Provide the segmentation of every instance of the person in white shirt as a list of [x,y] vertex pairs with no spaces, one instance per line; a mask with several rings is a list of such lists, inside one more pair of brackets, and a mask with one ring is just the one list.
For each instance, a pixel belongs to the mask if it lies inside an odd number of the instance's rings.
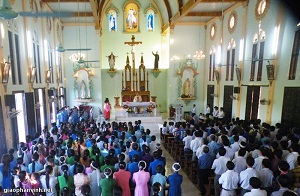
[[196,156],[196,152],[199,147],[202,146],[203,142],[202,139],[203,141],[202,135],[203,137],[203,132],[202,130],[198,130],[194,132],[196,138],[191,141],[190,147],[193,152],[193,161]]
[[233,162],[235,165],[234,171],[238,173],[239,174],[247,168],[247,165],[246,160],[244,156],[246,154],[246,150],[245,149],[241,149],[238,151],[238,155],[234,160],[233,158]]
[[208,145],[208,140],[205,138],[203,138],[202,142],[203,140],[203,144],[197,149],[196,154],[196,156],[199,160],[199,157],[203,155],[205,153],[203,151],[204,147]]
[[[246,152],[245,153],[244,158],[246,159],[247,158],[249,154],[247,150],[246,149],[247,145],[246,147],[247,144],[245,143],[247,142],[241,141],[239,144],[240,149],[245,149]],[[234,158],[238,157],[238,153],[240,151],[235,152]]]
[[250,187],[249,181],[251,177],[258,177],[258,174],[256,170],[252,168],[254,164],[254,160],[253,157],[248,157],[246,160],[247,165],[247,169],[241,172],[239,178],[240,176],[240,185],[242,189],[241,191],[241,195],[243,195],[251,190],[251,185]]
[[240,149],[239,142],[239,136],[238,135],[234,135],[233,137],[234,143],[230,145],[230,146],[234,152],[234,153],[238,151]]
[[256,159],[255,157],[255,162],[253,168],[257,170],[257,171],[262,169],[263,168],[262,163],[262,162],[264,159],[268,159],[269,158],[265,156],[266,154],[266,148],[265,150],[262,146],[262,148],[260,148],[259,155]]
[[290,166],[290,170],[293,170],[295,168],[297,161],[298,155],[299,157],[298,148],[299,150],[298,144],[292,144],[290,147],[290,153],[287,155],[285,160],[287,161]]
[[218,118],[219,108],[216,106],[215,105],[213,112],[213,117],[216,121]]
[[217,116],[219,120],[221,120],[225,117],[225,113],[224,112],[223,107],[220,107],[218,114],[218,116]]
[[187,136],[182,139],[184,140],[182,140],[184,143],[184,152],[187,153],[192,153],[191,146],[190,147],[191,142],[193,139],[193,137],[191,135],[191,131],[192,130],[188,129],[186,131]]
[[269,193],[271,193],[274,177],[273,173],[270,169],[271,165],[271,161],[268,159],[263,159],[262,164],[263,168],[262,169],[257,171],[258,172],[258,176],[260,180],[262,183],[261,187]]
[[219,153],[220,157],[214,160],[213,164],[211,169],[213,169],[215,174],[214,180],[215,194],[216,195],[220,195],[220,188],[221,188],[219,184],[219,179],[223,173],[225,173],[227,169],[226,166],[227,162],[231,160],[227,157],[225,157],[226,151],[227,150],[223,147],[222,147],[220,148],[219,149]]
[[208,117],[211,113],[210,104],[207,104],[206,111],[205,109],[205,113]]
[[191,111],[191,115],[193,118],[196,114],[196,104],[193,104],[193,107]]
[[232,196],[236,195],[236,194],[235,190],[238,188],[239,178],[239,174],[233,170],[235,166],[233,162],[229,161],[228,161],[226,165],[227,169],[227,171],[221,175],[221,176],[219,179],[219,184],[222,184],[222,187],[221,196]]
[[252,188],[250,192],[245,193],[244,196],[267,196],[267,192],[265,190],[261,190],[260,188],[261,184],[261,181],[256,177],[251,177],[249,181],[249,185],[250,184]]
[[156,148],[156,144],[160,142],[156,141],[156,137],[157,136],[153,135],[151,137],[151,142],[149,144],[150,151],[150,155],[153,155],[153,152],[157,150]]
[[168,128],[166,120],[163,124],[163,127],[161,128],[162,130],[162,134],[164,135],[168,133]]
[[41,176],[40,178],[41,186],[44,190],[50,190],[50,189],[53,191],[46,192],[46,196],[56,196],[57,194],[56,189],[55,187],[58,182],[57,179],[57,177],[55,177],[52,175],[51,175],[53,171],[53,167],[51,165],[47,165],[45,171],[46,169],[46,174]]

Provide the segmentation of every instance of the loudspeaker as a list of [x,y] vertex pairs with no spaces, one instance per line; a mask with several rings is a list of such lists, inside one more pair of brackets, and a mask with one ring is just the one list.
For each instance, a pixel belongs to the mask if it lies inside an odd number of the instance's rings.
[[54,96],[54,90],[52,89],[48,89],[48,95],[49,97]]
[[242,80],[241,79],[241,72],[239,68],[235,68],[237,80],[238,81]]
[[240,92],[240,87],[234,87],[234,92],[235,94],[239,94]]

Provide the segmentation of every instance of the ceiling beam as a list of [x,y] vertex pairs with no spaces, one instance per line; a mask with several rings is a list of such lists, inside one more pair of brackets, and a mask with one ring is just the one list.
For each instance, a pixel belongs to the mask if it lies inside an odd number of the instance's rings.
[[92,12],[94,19],[95,25],[95,29],[98,30],[99,30],[100,26],[100,15],[98,10],[99,6],[99,2],[95,0],[89,0],[89,1],[91,5]]
[[99,20],[98,18],[99,21],[98,22],[99,28],[96,30],[100,30],[100,35],[101,33],[102,30],[100,29],[101,25],[101,20],[100,16],[104,15],[102,14],[105,2],[107,1],[105,0],[103,0],[99,3],[100,0],[96,0],[98,1],[98,9],[99,7],[98,12]]
[[168,0],[164,0],[164,3],[167,9],[168,16],[168,20],[169,22],[172,16],[171,9],[171,8]]
[[189,12],[191,13],[187,13],[186,16],[192,16],[207,17],[213,17],[222,16],[222,12]]
[[172,26],[173,25],[174,25],[179,21],[194,8],[201,0],[189,0],[184,4],[186,5],[183,5],[179,14],[181,14],[177,17],[173,17],[170,22]]
[[89,2],[89,0],[41,0],[45,3],[75,3],[79,2],[80,3]]

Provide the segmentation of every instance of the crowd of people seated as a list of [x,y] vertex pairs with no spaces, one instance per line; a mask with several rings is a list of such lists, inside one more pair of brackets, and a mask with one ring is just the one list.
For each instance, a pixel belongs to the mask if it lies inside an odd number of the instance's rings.
[[[193,119],[187,122],[164,122],[161,132],[163,138],[170,138],[179,145],[183,146],[183,151],[186,159],[190,159],[197,163],[196,169],[198,178],[196,183],[202,195],[211,194],[213,191],[216,196],[237,195],[253,196],[264,195],[270,195],[275,196],[284,195],[300,195],[300,186],[299,181],[300,167],[299,144],[300,132],[299,128],[293,127],[286,127],[279,123],[275,124],[274,126],[267,123],[261,123],[261,120],[243,120],[238,118],[234,118],[229,120],[212,118],[207,114],[205,118]],[[213,187],[208,187],[209,179],[213,179]]]
[[181,168],[179,163],[174,163],[172,169],[175,172],[167,177],[165,175],[166,159],[163,155],[161,147],[155,135],[150,135],[151,131],[143,127],[140,120],[133,122],[110,122],[97,123],[93,120],[78,119],[76,123],[61,121],[59,125],[54,122],[49,130],[45,127],[42,131],[34,136],[26,136],[26,142],[21,142],[18,149],[9,149],[7,154],[2,155],[2,162],[0,166],[0,176],[1,194],[18,195],[43,195],[52,196],[59,195],[66,196],[70,195],[83,196],[91,195],[96,196],[110,196],[115,195],[130,196],[165,195],[165,188],[167,185],[168,191],[168,195],[181,195],[181,189],[182,177],[178,172]]

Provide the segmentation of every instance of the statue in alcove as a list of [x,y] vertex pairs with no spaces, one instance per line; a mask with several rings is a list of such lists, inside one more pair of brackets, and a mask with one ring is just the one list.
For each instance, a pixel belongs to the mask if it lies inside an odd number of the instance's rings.
[[86,99],[86,84],[84,80],[82,80],[80,84],[80,98],[84,99],[85,97]]

